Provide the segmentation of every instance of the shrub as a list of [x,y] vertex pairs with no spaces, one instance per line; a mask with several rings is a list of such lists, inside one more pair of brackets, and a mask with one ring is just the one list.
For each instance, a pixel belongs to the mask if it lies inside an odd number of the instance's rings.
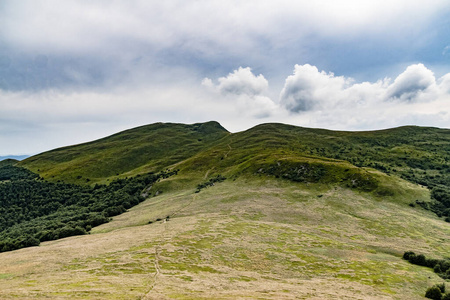
[[420,254],[416,256],[414,260],[410,261],[413,263],[421,266],[426,266],[426,257],[422,254]]
[[446,293],[448,294],[443,295],[442,300],[450,300],[450,293]]
[[435,273],[439,273],[438,274],[442,272],[441,268],[439,264],[437,264],[433,269]]
[[436,286],[440,289],[441,293],[445,293],[446,289],[445,283],[440,283],[442,284],[438,284],[434,285]]
[[442,300],[442,296],[441,289],[437,286],[435,284],[435,286],[428,288],[426,292],[425,297],[430,299],[437,300]]
[[416,256],[414,252],[410,251],[406,251],[403,255],[403,259],[410,261],[411,259],[411,258]]

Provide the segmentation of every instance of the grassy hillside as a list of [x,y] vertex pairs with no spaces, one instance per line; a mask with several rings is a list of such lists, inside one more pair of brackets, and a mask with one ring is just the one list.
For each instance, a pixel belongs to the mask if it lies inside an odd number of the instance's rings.
[[125,131],[106,138],[88,143],[54,150],[26,159],[18,164],[39,174],[47,180],[61,180],[78,183],[89,182],[102,182],[119,175],[130,176],[177,165],[185,166],[187,172],[210,170],[237,174],[263,160],[274,163],[277,159],[288,160],[319,160],[331,162],[345,161],[357,167],[370,167],[388,174],[394,174],[413,182],[432,187],[437,186],[450,186],[450,130],[444,129],[409,126],[385,130],[364,132],[345,132],[305,128],[280,124],[262,124],[243,132],[230,134],[216,122],[190,125],[158,123]]
[[450,227],[428,212],[407,206],[408,198],[427,198],[428,191],[395,178],[393,184],[402,192],[390,197],[375,197],[369,193],[338,187],[332,188],[320,184],[295,183],[274,178],[241,177],[233,181],[229,179],[196,193],[194,188],[164,190],[169,186],[174,187],[175,175],[154,187],[165,192],[147,200],[106,224],[93,229],[91,235],[75,237],[42,243],[40,247],[28,248],[0,254],[0,298],[101,299],[379,299],[422,299],[427,287],[442,281],[430,269],[413,265],[401,259],[402,253],[409,248],[436,258],[450,255],[448,244],[443,243],[450,235]]
[[152,171],[156,172],[168,166],[192,156],[208,147],[214,142],[229,134],[218,122],[208,122],[208,123],[188,125],[181,124],[159,123],[135,128],[92,142],[58,149],[34,156],[19,163],[19,165],[27,168],[48,180],[54,181],[61,180],[74,183],[104,183],[108,179],[113,179],[117,176],[132,176]]
[[39,246],[0,254],[0,298],[107,299],[423,299],[426,288],[443,280],[430,269],[411,264],[401,258],[404,252],[410,250],[436,258],[450,257],[450,224],[414,203],[432,203],[429,189],[444,189],[449,186],[450,130],[433,128],[407,127],[368,132],[343,132],[304,128],[279,124],[263,124],[243,132],[230,134],[216,122],[201,124],[156,124],[133,129],[90,143],[59,149],[32,157],[18,164],[38,173],[48,180],[90,184],[94,182],[107,183],[116,178],[165,169],[179,170],[178,174],[161,180],[147,190],[148,198],[107,223],[92,229],[91,234],[43,243]]

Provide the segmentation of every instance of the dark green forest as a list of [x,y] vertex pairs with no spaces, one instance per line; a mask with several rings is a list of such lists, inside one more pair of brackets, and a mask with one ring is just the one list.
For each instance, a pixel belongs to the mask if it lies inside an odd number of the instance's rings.
[[107,185],[84,186],[59,182],[55,183],[48,182],[26,169],[10,165],[0,166],[0,252],[9,251],[25,247],[36,246],[41,242],[58,239],[70,236],[87,234],[93,227],[108,222],[111,217],[122,213],[141,202],[145,199],[143,193],[145,189],[148,193],[149,187],[160,178],[164,178],[177,173],[168,171],[156,174],[152,173],[131,178],[118,179]]

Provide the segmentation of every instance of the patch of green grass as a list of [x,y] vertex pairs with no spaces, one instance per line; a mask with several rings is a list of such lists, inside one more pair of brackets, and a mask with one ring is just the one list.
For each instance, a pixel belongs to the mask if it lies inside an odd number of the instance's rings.
[[4,274],[0,274],[0,280],[8,279],[14,277],[14,274],[2,273]]
[[220,272],[213,268],[209,266],[194,265],[189,263],[181,262],[172,262],[165,261],[161,262],[161,268],[165,270],[167,270],[174,271],[172,270],[181,271],[188,271],[194,273],[204,272],[211,273],[220,273]]
[[234,281],[239,281],[248,282],[255,281],[258,279],[246,276],[240,276],[238,277],[230,277],[229,280],[233,282]]

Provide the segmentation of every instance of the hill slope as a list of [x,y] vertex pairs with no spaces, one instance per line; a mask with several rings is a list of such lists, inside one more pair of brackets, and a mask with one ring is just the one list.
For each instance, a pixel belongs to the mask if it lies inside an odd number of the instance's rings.
[[78,183],[87,182],[104,182],[108,179],[120,175],[131,176],[151,171],[158,171],[172,164],[185,159],[208,147],[214,142],[226,136],[228,132],[217,122],[208,122],[208,123],[188,125],[180,124],[158,123],[127,130],[93,142],[57,149],[34,156],[23,161],[19,164],[42,176],[46,179],[54,181],[59,180]]
[[[230,169],[244,167],[243,163],[254,157],[261,155],[281,157],[310,157],[346,161],[358,167],[371,167],[386,173],[392,173],[413,182],[428,186],[450,186],[450,130],[444,129],[409,126],[385,130],[364,132],[344,132],[305,128],[281,124],[262,124],[243,132],[230,134],[216,122],[189,125],[157,123],[125,131],[103,139],[84,144],[57,149],[26,159],[19,164],[49,180],[61,180],[82,183],[88,178],[93,182],[102,181],[120,175],[130,176],[149,171],[155,171],[181,163],[191,158],[192,164],[186,163],[189,170],[210,168]],[[239,150],[233,152],[234,158],[219,162],[215,159],[229,158],[227,153],[232,149]]]
[[411,250],[438,258],[450,257],[450,225],[414,203],[430,203],[430,190],[415,183],[420,182],[433,188],[446,186],[448,178],[450,146],[450,131],[436,128],[405,127],[371,132],[339,132],[275,124],[263,124],[243,132],[230,134],[216,123],[191,125],[173,124],[156,124],[134,129],[91,143],[59,149],[33,157],[19,163],[47,179],[84,183],[90,177],[91,182],[106,182],[115,177],[121,177],[169,168],[179,170],[178,174],[164,179],[153,185],[146,200],[106,224],[93,228],[91,234],[43,243],[39,246],[0,254],[0,298],[145,299],[422,299],[427,287],[442,281],[431,269],[412,265],[400,258],[404,251]]
[[[413,265],[401,259],[402,252],[410,249],[436,258],[450,255],[448,244],[444,243],[450,235],[449,225],[425,211],[409,207],[404,201],[411,197],[427,197],[427,191],[399,181],[399,188],[406,192],[406,198],[377,198],[369,194],[342,188],[330,188],[317,184],[295,183],[277,179],[240,177],[234,181],[228,180],[196,193],[194,188],[172,190],[148,199],[124,214],[114,218],[112,222],[93,229],[92,234],[43,243],[39,246],[0,254],[0,297],[26,299],[36,298],[107,299],[380,299],[422,299],[426,288],[442,280],[430,269]],[[160,185],[168,184],[163,180]],[[169,221],[163,221],[169,215]]]

